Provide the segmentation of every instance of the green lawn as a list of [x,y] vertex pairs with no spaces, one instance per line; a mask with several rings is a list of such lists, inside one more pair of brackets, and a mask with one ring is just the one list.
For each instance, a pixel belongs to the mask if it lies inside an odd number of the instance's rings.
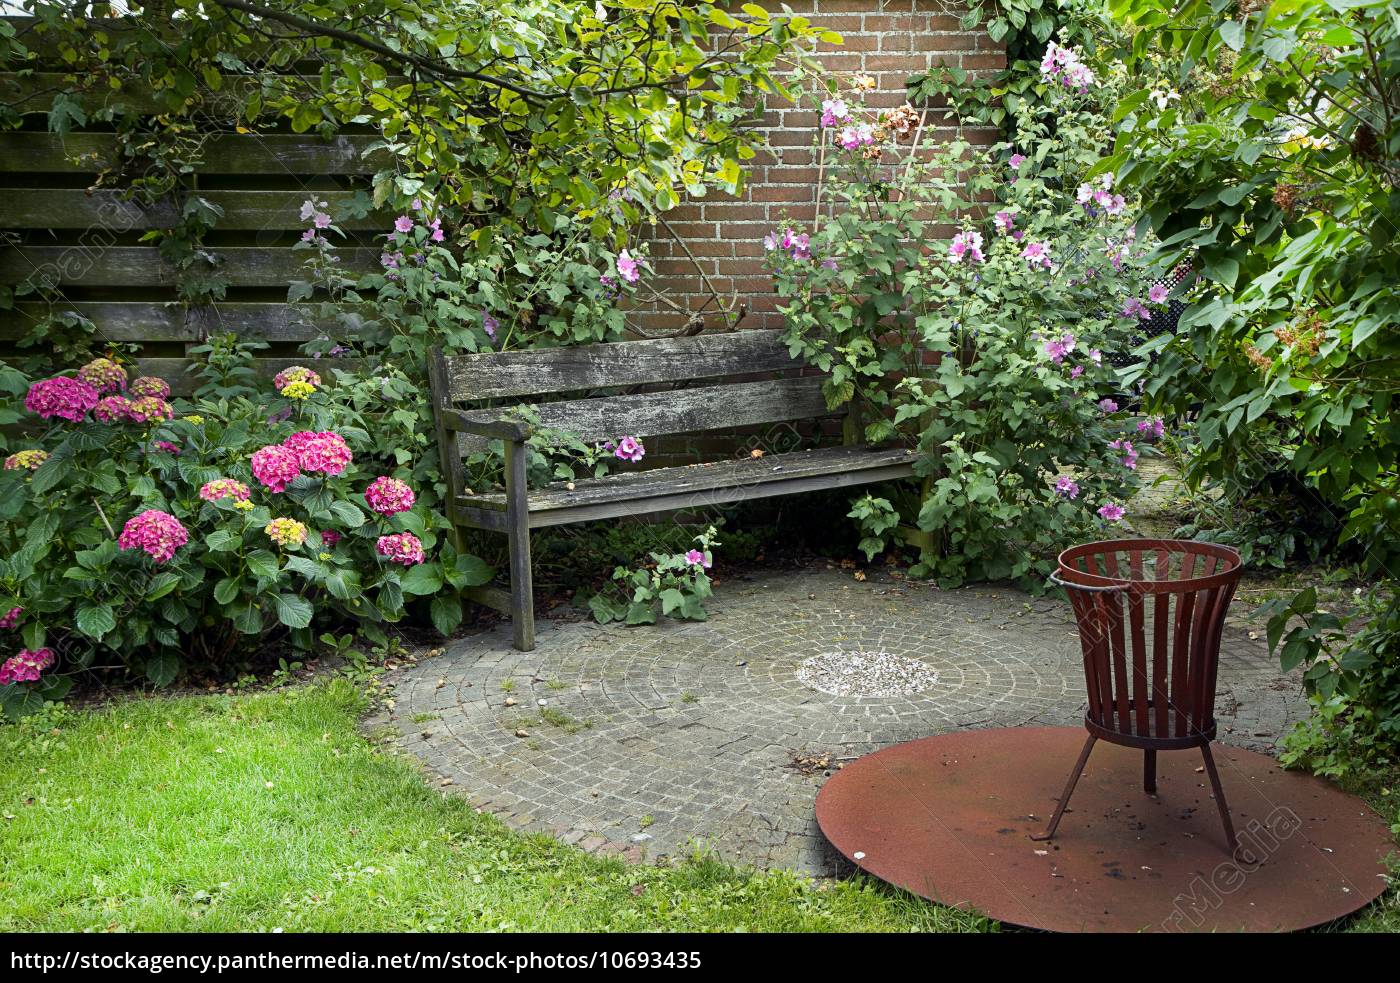
[[242,696],[135,700],[101,712],[67,715],[54,733],[27,726],[0,729],[0,930],[598,930],[975,930],[995,927],[983,919],[923,902],[864,880],[814,886],[788,873],[755,874],[702,858],[670,869],[631,866],[508,830],[502,823],[428,787],[408,763],[376,750],[355,728],[364,701],[349,682],[338,680],[328,684]]

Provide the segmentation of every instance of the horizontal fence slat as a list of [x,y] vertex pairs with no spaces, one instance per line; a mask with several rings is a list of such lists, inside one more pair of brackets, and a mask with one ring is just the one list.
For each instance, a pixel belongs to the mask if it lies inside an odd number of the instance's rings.
[[[821,393],[822,377],[792,377],[757,382],[681,389],[642,394],[541,403],[533,406],[543,427],[571,432],[584,441],[614,439],[627,435],[653,436],[700,432],[833,415]],[[467,452],[483,449],[489,441],[469,435],[461,435],[459,443]],[[501,418],[502,409],[466,411],[468,418],[484,421]]]
[[11,311],[0,310],[0,340],[14,340],[27,334],[34,322],[51,316],[72,312],[92,321],[100,338],[116,342],[178,342],[194,341],[223,333],[234,333],[244,338],[280,342],[303,342],[326,333],[333,323],[319,321],[307,310],[283,303],[222,302],[185,309],[182,305],[139,302],[57,302],[51,303],[20,303]]
[[[199,197],[224,210],[213,228],[222,231],[284,231],[308,228],[309,223],[299,217],[301,206],[310,196],[329,204],[334,217],[342,213],[339,207],[355,195],[346,191],[249,191],[235,190],[189,192],[179,198],[164,198],[147,203],[139,199],[127,200],[123,191],[112,190],[86,191],[81,189],[0,189],[0,226],[9,229],[86,229],[96,227],[116,232],[170,228],[178,224],[184,198]],[[392,220],[382,215],[338,221],[340,228],[357,230],[388,229]]]
[[797,368],[803,363],[792,358],[778,331],[754,330],[680,338],[671,338],[456,356],[447,359],[449,390],[454,400],[470,400],[535,395],[618,386],[627,386]]
[[[188,371],[192,361],[185,358],[148,357],[136,359],[130,375],[152,375],[165,379],[171,386],[173,395],[188,396],[197,388],[201,380]],[[354,371],[360,367],[361,359],[312,359],[307,355],[291,357],[271,357],[254,359],[253,368],[260,379],[270,379],[279,371],[293,365],[302,365],[312,368],[321,375],[323,384],[329,385],[333,384],[332,370]],[[271,383],[268,383],[267,394],[272,395]]]
[[[194,169],[199,174],[276,175],[366,175],[392,163],[388,154],[381,151],[364,157],[365,150],[380,138],[367,135],[340,135],[328,140],[313,136],[286,134],[209,134]],[[0,172],[24,173],[97,174],[118,164],[116,140],[113,135],[92,133],[53,134],[30,132],[0,132]]]
[[[126,246],[98,247],[69,246],[43,247],[26,246],[0,249],[0,283],[17,284],[32,279],[57,286],[91,286],[176,287],[178,279],[177,271],[163,260],[155,247]],[[283,248],[231,247],[210,249],[230,286],[286,287],[291,281],[301,279],[310,253]],[[342,265],[358,273],[377,269],[379,250],[360,247],[336,249]]]

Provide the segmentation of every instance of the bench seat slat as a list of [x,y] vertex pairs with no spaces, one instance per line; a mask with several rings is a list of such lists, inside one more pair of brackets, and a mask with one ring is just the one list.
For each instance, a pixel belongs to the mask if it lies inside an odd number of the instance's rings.
[[[645,437],[732,428],[834,415],[826,406],[819,377],[792,377],[760,382],[701,387],[631,395],[534,404],[542,427],[571,432],[586,442],[636,435]],[[488,440],[464,434],[459,436],[459,446],[465,454],[486,448]],[[501,409],[464,411],[468,419],[484,421],[501,419]]]
[[449,393],[455,402],[563,393],[575,390],[641,385],[801,368],[803,363],[792,358],[778,331],[756,330],[681,337],[454,356],[445,359]]
[[[529,523],[532,528],[631,514],[643,514],[681,508],[700,509],[725,502],[882,481],[912,475],[915,452],[903,447],[858,446],[823,448],[769,456],[615,474],[577,481],[571,490],[561,482],[529,493]],[[476,511],[478,523],[496,528],[507,504],[504,491],[457,497],[458,510],[468,518]]]

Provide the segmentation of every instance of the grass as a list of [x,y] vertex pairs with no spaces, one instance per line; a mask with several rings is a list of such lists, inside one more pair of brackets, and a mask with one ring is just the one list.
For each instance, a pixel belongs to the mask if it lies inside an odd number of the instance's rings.
[[997,927],[979,917],[924,902],[868,880],[815,884],[785,872],[755,873],[700,856],[671,868],[636,866],[587,854],[549,839],[519,835],[458,799],[429,788],[412,764],[375,748],[356,729],[364,697],[348,680],[246,695],[133,700],[108,709],[0,730],[0,931],[262,931],[531,930],[968,931]]

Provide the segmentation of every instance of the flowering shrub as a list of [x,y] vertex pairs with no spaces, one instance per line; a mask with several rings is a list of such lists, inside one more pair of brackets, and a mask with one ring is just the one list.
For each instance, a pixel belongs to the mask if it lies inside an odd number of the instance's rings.
[[687,620],[705,620],[708,616],[702,601],[712,594],[708,573],[713,563],[713,548],[719,545],[715,527],[711,527],[695,538],[697,547],[682,553],[666,554],[655,552],[650,554],[651,562],[633,569],[621,565],[614,570],[610,587],[592,597],[588,602],[595,619],[601,623],[624,621],[627,625],[654,624],[659,614]]
[[[1142,318],[1166,299],[1149,297],[1134,264],[1141,252],[1111,174],[1091,176],[1108,132],[1092,73],[1067,49],[1055,48],[1045,66],[1041,101],[1020,101],[1016,131],[1022,144],[981,149],[959,141],[916,153],[902,138],[918,138],[907,108],[878,114],[860,109],[860,86],[846,98],[824,103],[829,172],[823,181],[821,223],[812,229],[782,228],[765,242],[794,351],[831,373],[824,392],[832,409],[854,402],[868,442],[902,439],[918,446],[919,492],[861,499],[851,511],[863,530],[862,549],[873,556],[894,536],[921,548],[916,573],[954,584],[968,578],[1030,577],[1057,547],[1120,522],[1146,432],[1134,429],[1120,406],[1119,384],[1104,353],[1126,350]],[[851,147],[846,132],[871,135]],[[952,231],[944,243],[934,239],[939,226]]]
[[[310,648],[318,628],[353,620],[372,635],[402,617],[414,596],[432,597],[429,613],[440,630],[451,631],[462,616],[456,590],[490,580],[491,570],[440,537],[446,521],[418,502],[411,481],[412,466],[374,448],[351,385],[342,394],[331,380],[312,372],[282,380],[281,393],[207,384],[194,399],[170,401],[170,387],[160,379],[135,379],[126,390],[133,406],[152,400],[159,412],[100,413],[92,378],[117,387],[119,376],[110,363],[31,383],[6,370],[0,380],[28,409],[27,419],[61,420],[25,442],[35,445],[12,453],[0,478],[0,652],[0,701],[13,714],[62,695],[73,672],[115,659],[159,685],[173,680],[185,662],[212,669],[281,637],[297,647]],[[298,383],[316,386],[305,398],[285,391]]]

